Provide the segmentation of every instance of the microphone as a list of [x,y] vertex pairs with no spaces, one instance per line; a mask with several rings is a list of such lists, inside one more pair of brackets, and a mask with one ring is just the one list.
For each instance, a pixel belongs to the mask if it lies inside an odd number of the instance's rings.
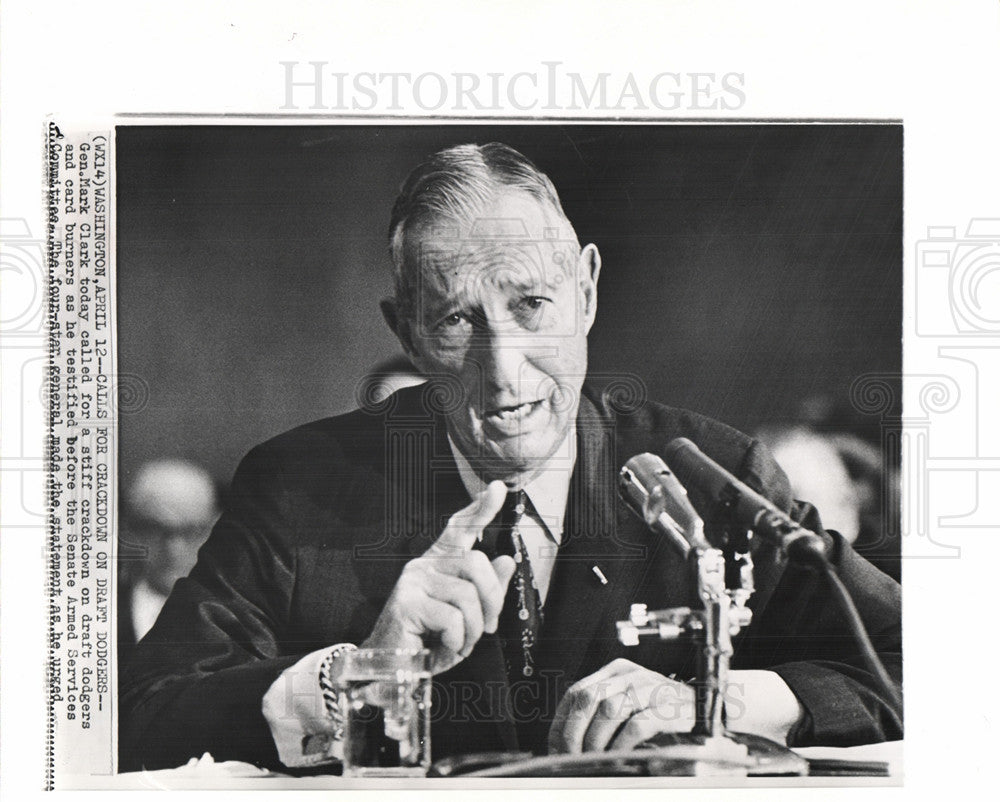
[[711,501],[727,508],[738,525],[752,530],[760,536],[779,547],[791,561],[821,567],[827,564],[826,546],[822,538],[800,526],[768,500],[743,483],[703,453],[693,442],[686,438],[677,438],[667,445],[666,454],[669,464],[686,485],[697,487],[707,495]]
[[709,549],[710,545],[704,535],[704,523],[688,499],[686,489],[659,456],[649,453],[643,453],[633,457],[626,462],[619,474],[619,493],[631,510],[644,521],[651,530],[667,537],[668,541],[686,558],[692,548],[698,551]]

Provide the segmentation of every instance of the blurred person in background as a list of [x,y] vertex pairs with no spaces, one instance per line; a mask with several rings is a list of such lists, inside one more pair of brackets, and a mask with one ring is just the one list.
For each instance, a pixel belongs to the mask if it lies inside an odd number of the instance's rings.
[[808,499],[824,512],[824,523],[827,528],[837,530],[848,542],[855,543],[858,539],[862,499],[834,445],[828,437],[801,426],[766,428],[757,432],[757,437],[769,447],[773,456],[789,477],[794,498]]
[[195,564],[198,550],[207,538],[220,513],[219,496],[213,479],[203,468],[189,461],[177,459],[157,459],[141,465],[125,494],[125,519],[123,526],[118,598],[118,640],[119,659],[125,662],[135,645],[153,625],[175,582],[188,574]]
[[898,511],[899,471],[876,445],[830,419],[811,421],[806,413],[816,405],[803,405],[803,422],[767,426],[759,429],[755,434],[769,449],[790,480],[793,496],[798,499],[808,499],[824,512],[824,525],[838,532],[861,554],[885,573],[899,581],[901,576],[900,557],[900,523]]

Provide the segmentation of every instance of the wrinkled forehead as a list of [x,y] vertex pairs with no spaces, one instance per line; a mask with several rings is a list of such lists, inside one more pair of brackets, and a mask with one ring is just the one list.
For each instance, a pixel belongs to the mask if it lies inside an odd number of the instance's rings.
[[439,217],[430,219],[417,226],[407,239],[406,260],[410,286],[426,298],[428,294],[438,298],[465,295],[475,287],[503,290],[561,284],[573,275],[576,269],[579,246],[576,235],[568,221],[551,205],[520,194],[512,194],[503,197],[484,209],[465,218]]

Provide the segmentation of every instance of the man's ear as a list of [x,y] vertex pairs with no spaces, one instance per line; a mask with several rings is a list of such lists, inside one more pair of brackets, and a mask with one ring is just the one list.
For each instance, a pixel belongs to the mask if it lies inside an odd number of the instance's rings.
[[579,284],[584,301],[583,312],[586,331],[588,332],[592,326],[596,316],[597,304],[597,285],[602,263],[600,255],[596,245],[590,243],[582,249],[579,260]]
[[400,312],[399,308],[394,299],[386,298],[379,303],[384,319],[397,338],[407,356],[412,358],[418,355],[412,339],[412,334],[409,322]]

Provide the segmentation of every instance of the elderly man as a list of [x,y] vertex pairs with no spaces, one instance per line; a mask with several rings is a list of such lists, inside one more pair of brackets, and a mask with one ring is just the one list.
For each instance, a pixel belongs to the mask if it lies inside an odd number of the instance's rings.
[[[616,641],[614,623],[637,601],[660,607],[688,602],[685,565],[616,499],[615,478],[619,465],[638,452],[657,452],[682,435],[808,527],[823,532],[815,509],[791,499],[786,478],[759,443],[703,416],[592,388],[587,379],[587,336],[595,319],[601,259],[595,244],[580,245],[550,180],[519,153],[501,144],[452,147],[433,156],[409,176],[394,207],[390,229],[396,295],[382,304],[385,319],[428,384],[403,390],[372,408],[302,426],[253,450],[237,470],[229,504],[189,577],[179,582],[121,685],[121,768],[177,765],[202,752],[274,766],[308,766],[324,757],[309,745],[335,731],[317,678],[336,679],[343,652],[354,645],[389,648],[427,647],[431,650],[435,688],[432,734],[434,757],[485,750],[580,751],[631,747],[661,730],[689,731],[694,717],[694,657],[690,644],[646,644],[627,650]],[[901,715],[865,668],[823,583],[808,570],[787,565],[766,544],[756,547],[757,583],[752,626],[737,637],[727,709],[729,727],[794,745],[859,743],[901,737]],[[837,570],[858,601],[866,626],[891,672],[899,677],[899,587],[853,552],[840,535],[822,532]],[[691,487],[691,499],[709,515],[705,500]],[[505,554],[496,545],[505,526],[509,544]]]

